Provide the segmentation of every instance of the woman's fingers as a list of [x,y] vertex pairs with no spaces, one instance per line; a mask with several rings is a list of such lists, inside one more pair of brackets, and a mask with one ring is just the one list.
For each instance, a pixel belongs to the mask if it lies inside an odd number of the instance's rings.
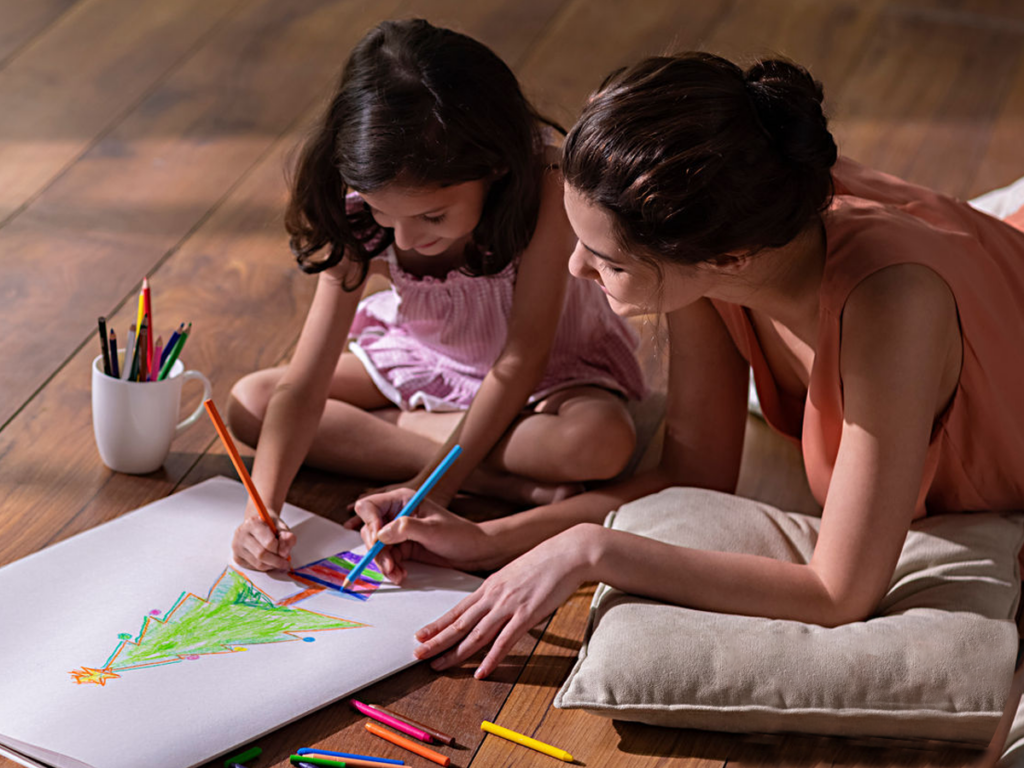
[[456,646],[433,661],[430,666],[435,670],[440,671],[459,664],[472,656],[485,645],[495,638],[505,625],[509,617],[492,608],[483,613],[475,625]]
[[421,644],[414,652],[418,658],[426,658],[448,647],[438,640],[442,633],[451,628],[461,621],[460,627],[466,623],[466,614],[480,602],[482,590],[478,589],[438,619],[417,631],[414,636]]
[[530,630],[529,622],[523,622],[517,614],[506,623],[484,659],[474,673],[475,679],[483,679],[490,675],[511,651],[520,638]]

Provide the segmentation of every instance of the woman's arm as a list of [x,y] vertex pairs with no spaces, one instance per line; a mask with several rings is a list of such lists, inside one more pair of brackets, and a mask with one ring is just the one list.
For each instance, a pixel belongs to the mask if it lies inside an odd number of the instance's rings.
[[[746,416],[748,368],[731,339],[720,317],[709,301],[703,300],[668,315],[669,361],[665,438],[660,462],[654,469],[559,502],[479,524],[468,523],[434,506],[423,506],[419,513],[387,525],[401,506],[390,493],[365,498],[356,504],[356,511],[366,524],[362,535],[369,542],[378,537],[387,544],[404,544],[398,554],[415,559],[438,555],[456,567],[470,570],[493,569],[504,565],[542,542],[580,523],[602,523],[607,513],[629,502],[671,486],[686,485],[733,492],[738,477]],[[391,578],[390,561],[381,562],[383,570]]]
[[522,410],[545,372],[561,315],[566,284],[569,279],[568,260],[574,247],[575,237],[566,217],[562,201],[563,188],[560,173],[548,170],[544,175],[537,223],[533,237],[519,259],[507,336],[503,351],[484,379],[472,404],[433,462],[420,473],[414,482],[422,481],[457,442],[463,447],[460,458],[438,483],[430,496],[444,505],[456,494],[466,479],[495,446]]
[[438,669],[460,662],[494,638],[496,643],[476,674],[487,675],[517,639],[584,581],[599,580],[631,593],[704,610],[788,619],[829,626],[861,620],[870,615],[887,589],[916,506],[932,426],[955,389],[961,358],[959,330],[954,300],[945,284],[926,268],[902,267],[883,271],[860,286],[849,299],[844,313],[841,360],[845,421],[815,553],[808,565],[791,564],[759,556],[694,550],[584,524],[556,536],[490,577],[483,587],[440,620],[422,630],[417,656],[428,657],[458,642],[457,646],[435,662]]
[[[621,533],[603,532],[591,557],[597,568],[588,575],[601,580],[612,579],[616,587],[670,602],[715,611],[790,619],[830,626],[861,620],[869,616],[887,590],[916,508],[925,459],[935,418],[944,410],[955,387],[960,365],[960,336],[953,296],[938,276],[921,267],[900,267],[883,271],[856,290],[847,303],[843,319],[841,365],[844,399],[844,422],[839,449],[823,513],[819,538],[809,565],[798,565],[747,555],[707,552],[669,546]],[[625,556],[636,566],[614,573],[608,565]]]

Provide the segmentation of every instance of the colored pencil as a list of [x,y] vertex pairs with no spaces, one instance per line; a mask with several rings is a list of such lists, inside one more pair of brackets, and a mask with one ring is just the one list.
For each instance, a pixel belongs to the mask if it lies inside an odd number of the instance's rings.
[[219,437],[227,450],[236,470],[257,510],[262,520],[270,529],[275,537],[279,536],[279,531],[267,510],[244,464],[232,439],[212,399],[207,399],[203,403]]
[[176,342],[174,347],[161,368],[158,377],[158,381],[165,379],[173,367],[174,363],[180,355],[183,347],[188,338],[191,328],[191,323],[189,323]]
[[101,352],[103,361],[104,373],[109,377],[112,372],[105,317],[101,316],[98,319],[98,329],[101,345]]
[[156,381],[158,373],[158,362],[162,356],[163,345],[162,336],[158,336],[154,346],[153,359],[154,365],[150,370],[150,374],[149,381]]
[[109,351],[111,362],[111,376],[120,379],[117,341],[115,330],[111,328],[109,332]]
[[122,363],[121,379],[128,380],[130,375],[130,371],[135,345],[135,340],[136,324],[131,324],[129,328],[126,344],[125,354]]
[[370,733],[388,741],[404,749],[408,750],[442,766],[447,767],[450,763],[450,758],[435,751],[394,733],[372,722],[367,722],[365,727]]
[[[395,519],[409,515],[420,503],[457,458],[461,452],[461,446],[455,445],[405,505]],[[344,579],[342,585],[342,590],[348,589],[355,583],[362,572],[375,558],[384,546],[378,539]]]
[[350,758],[373,761],[394,765],[403,765],[405,761],[385,758],[332,751],[314,748],[301,748],[296,751],[299,756],[313,753],[335,757]]
[[431,735],[423,730],[402,721],[385,713],[373,709],[358,700],[350,699],[350,705],[366,716],[377,720],[400,732],[424,742],[431,744],[433,740]]
[[262,752],[261,747],[254,747],[225,761],[225,766],[228,766],[232,764],[244,763],[259,756]]
[[[301,760],[307,762],[311,759],[322,761],[320,764],[335,767],[339,765],[355,766],[361,768],[395,768],[395,764],[390,762],[384,762],[375,759],[369,758],[326,756],[332,753],[306,752],[293,756]],[[292,762],[299,762],[297,759]]]
[[487,721],[483,721],[480,726],[482,730],[521,745],[556,758],[566,762],[574,762],[574,758],[566,751]]
[[185,327],[185,323],[181,323],[178,328],[172,334],[163,350],[158,368],[162,368],[163,365],[167,357],[176,343],[181,333]]
[[388,714],[395,718],[408,724],[419,728],[428,733],[435,739],[449,746],[455,743],[454,737],[413,719],[382,706],[373,704],[366,705],[371,708]]
[[[153,356],[154,351],[153,336],[155,329],[152,312],[151,292],[147,277],[144,277],[142,285],[143,311],[144,318],[148,316],[148,322],[149,334],[147,338],[147,343],[144,348],[146,360],[146,369],[148,373],[154,367]],[[141,379],[144,381],[149,379]]]
[[140,325],[135,335],[133,352],[131,358],[131,363],[128,378],[129,381],[137,381],[138,377],[139,354],[142,343],[142,330]]
[[142,323],[137,340],[137,354],[138,360],[137,381],[145,383],[148,379],[148,368],[147,349],[150,339],[148,320],[148,316],[144,315]]
[[301,756],[296,754],[289,757],[290,762],[299,766],[328,766],[331,768],[342,768],[348,764],[345,761],[316,757]]
[[[138,297],[136,327],[140,329],[144,315],[144,294],[142,288],[140,288],[140,292]],[[147,285],[146,279],[144,276],[143,287]]]

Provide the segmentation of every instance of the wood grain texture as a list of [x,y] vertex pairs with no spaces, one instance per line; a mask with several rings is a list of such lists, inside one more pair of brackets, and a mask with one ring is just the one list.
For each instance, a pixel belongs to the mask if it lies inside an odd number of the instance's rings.
[[730,4],[724,0],[710,0],[698,3],[681,3],[674,0],[648,0],[641,5],[624,0],[572,0],[554,19],[547,34],[538,42],[518,72],[525,91],[539,109],[568,128],[574,121],[587,95],[596,88],[610,71],[645,56],[696,47],[716,24]]
[[[321,97],[340,69],[338,46],[351,46],[377,17],[395,7],[394,3],[349,2],[344,4],[303,0],[261,0],[233,16],[111,132],[82,157],[23,212],[0,230],[0,280],[3,287],[0,320],[16,331],[0,337],[0,425],[93,330],[97,315],[112,315],[162,259],[175,251],[289,128]],[[222,230],[222,236],[241,246],[256,229]],[[277,198],[262,212],[263,224],[280,221],[281,203]]]
[[76,0],[35,0],[29,3],[22,0],[0,0],[0,19],[4,20],[0,27],[0,71],[4,68],[14,56],[37,38],[38,35],[75,4]]
[[[0,156],[0,223],[5,222],[124,116],[125,111],[182,61],[183,57],[238,4],[238,0],[191,0],[155,5],[128,0],[83,0],[46,27],[0,71]],[[36,3],[21,1],[22,14]]]
[[[965,197],[971,192],[973,178],[991,140],[992,126],[1008,96],[1024,50],[1024,30],[1013,26],[956,24],[941,16],[882,12],[870,32],[868,46],[848,81],[838,89],[827,87],[835,106],[833,126],[841,151],[861,162],[958,197]],[[1018,145],[1013,162],[1024,174],[1024,146]]]
[[[122,335],[134,311],[135,291],[144,274],[152,275],[157,324],[196,323],[183,360],[211,377],[220,404],[238,376],[286,360],[297,336],[316,280],[294,270],[280,222],[286,195],[282,172],[355,41],[382,18],[422,16],[480,38],[514,67],[540,108],[569,126],[586,96],[612,68],[654,53],[698,47],[747,60],[777,51],[805,64],[824,82],[842,150],[957,195],[975,194],[1023,175],[1024,5],[1014,0],[712,0],[708,2],[573,0],[233,0],[130,3],[123,0],[0,0],[0,223],[0,316],[9,332],[0,337],[0,566],[213,475],[234,473],[209,425],[202,422],[176,441],[164,469],[145,478],[114,474],[102,467],[91,434],[88,369],[95,352],[94,317],[104,313]],[[455,766],[550,765],[552,759],[482,734],[477,724],[487,718],[566,748],[588,766],[968,766],[972,754],[886,743],[875,747],[808,737],[752,738],[647,727],[552,709],[549,704],[575,659],[590,599],[584,589],[557,613],[540,641],[526,637],[491,682],[473,681],[472,664],[440,677],[421,665],[386,680],[363,695],[456,733],[461,748],[451,752]],[[282,767],[289,752],[304,744],[385,754],[346,705],[337,703],[260,740],[270,761]],[[750,495],[799,507],[799,458],[751,426],[743,482]],[[288,501],[339,521],[367,483],[302,469]],[[656,373],[664,350],[651,335],[644,362]],[[459,510],[480,519],[495,507],[463,499]],[[188,389],[183,414],[198,404],[198,392]]]

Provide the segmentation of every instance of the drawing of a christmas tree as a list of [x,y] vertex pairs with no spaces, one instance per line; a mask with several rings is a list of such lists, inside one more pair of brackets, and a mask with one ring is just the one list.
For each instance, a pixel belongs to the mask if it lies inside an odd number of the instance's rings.
[[152,611],[144,620],[137,638],[125,632],[118,636],[120,642],[105,664],[98,668],[83,667],[70,673],[76,683],[101,685],[127,671],[196,659],[204,655],[245,651],[248,646],[301,640],[312,641],[309,632],[356,628],[366,626],[357,622],[278,604],[234,568],[227,567],[216,580],[206,599],[185,591],[162,618],[159,611]]

